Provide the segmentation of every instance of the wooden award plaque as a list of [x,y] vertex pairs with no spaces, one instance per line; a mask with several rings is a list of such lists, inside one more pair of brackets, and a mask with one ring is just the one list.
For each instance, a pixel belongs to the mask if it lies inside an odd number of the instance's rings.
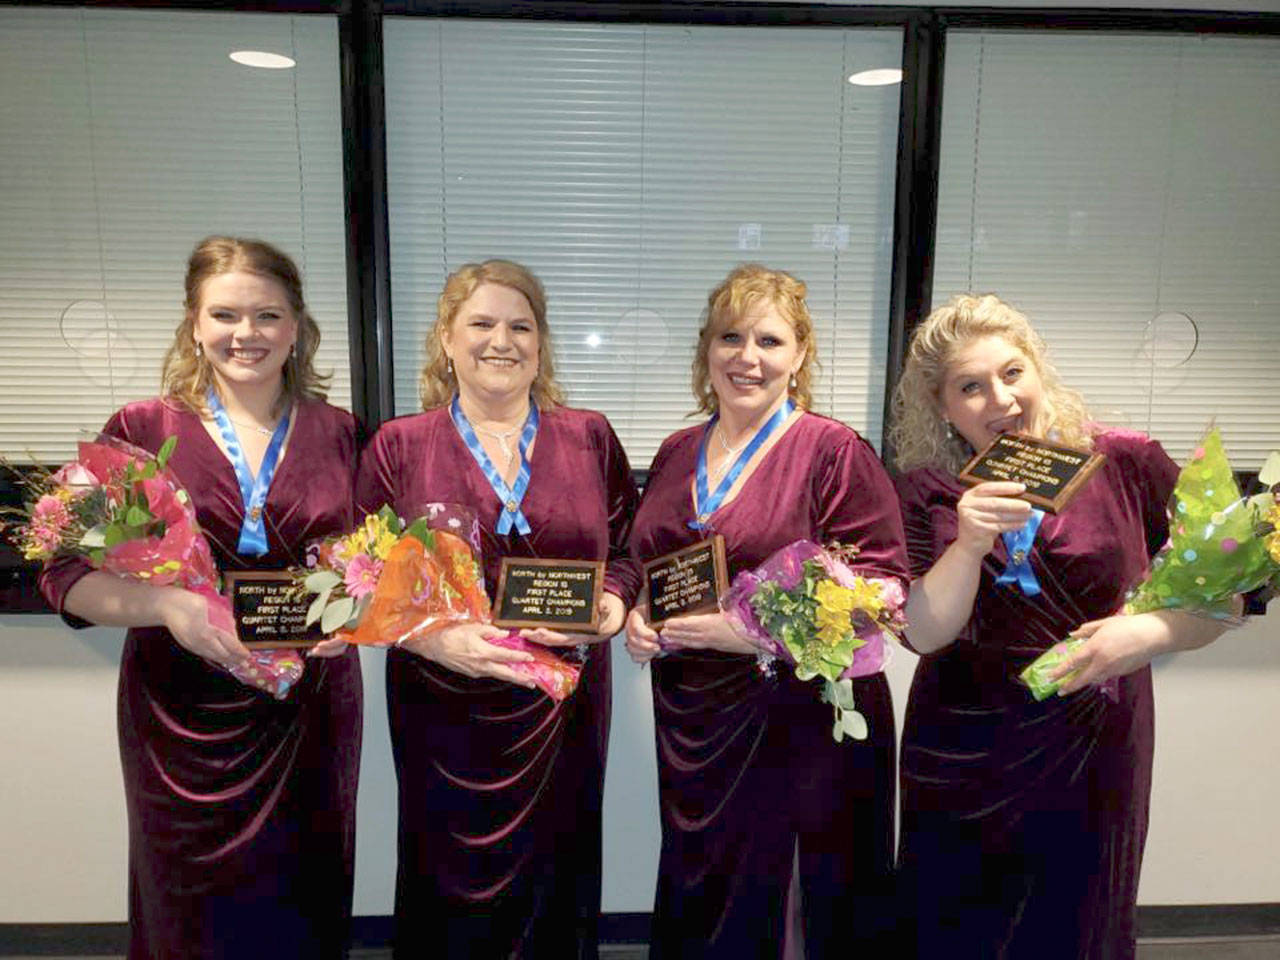
[[648,623],[655,629],[673,617],[715,611],[718,607],[719,599],[728,589],[723,537],[718,534],[690,546],[647,562],[644,566],[644,582],[642,596],[648,603]]
[[960,480],[971,485],[989,481],[1010,481],[1023,483],[1027,490],[1019,497],[1051,513],[1059,513],[1105,459],[1104,455],[1023,434],[1010,433],[997,435],[987,448],[977,454],[958,475]]
[[241,571],[224,573],[224,580],[231,603],[239,639],[248,649],[261,649],[291,647],[310,647],[324,639],[317,625],[306,626],[306,617],[312,598],[297,590],[293,574],[286,571]]
[[558,631],[595,633],[599,626],[599,603],[602,591],[605,561],[538,559],[505,557],[502,562],[499,581],[493,606],[493,618],[496,625],[508,628],[530,628],[545,627]]

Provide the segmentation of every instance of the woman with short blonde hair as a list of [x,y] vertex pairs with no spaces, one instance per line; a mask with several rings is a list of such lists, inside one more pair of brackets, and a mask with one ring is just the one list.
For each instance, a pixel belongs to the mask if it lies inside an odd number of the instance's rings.
[[399,790],[399,863],[396,898],[396,957],[595,958],[601,889],[601,815],[609,720],[610,660],[607,639],[619,630],[639,579],[623,560],[637,495],[622,446],[604,415],[565,406],[555,379],[545,293],[532,271],[508,260],[492,260],[460,267],[445,281],[421,379],[423,412],[383,424],[360,459],[357,501],[366,512],[388,505],[406,518],[422,514],[429,504],[452,504],[474,514],[487,590],[493,597],[504,557],[602,561],[605,567],[598,631],[568,634],[543,628],[523,631],[525,637],[581,664],[580,684],[562,703],[553,701],[512,666],[530,655],[492,642],[506,632],[491,625],[463,622],[407,639],[387,656],[388,708]]
[[[893,955],[892,831],[894,717],[888,686],[882,673],[853,679],[853,695],[871,730],[866,741],[833,742],[830,709],[789,669],[761,670],[756,648],[720,612],[673,617],[655,631],[640,607],[627,616],[627,648],[634,661],[651,664],[662,836],[650,957],[734,958],[800,955],[820,957]],[[718,534],[723,536],[728,577],[753,569],[797,539],[853,547],[859,574],[906,582],[905,555],[896,497],[874,450],[853,429],[808,410],[817,348],[802,281],[782,271],[750,263],[732,270],[710,293],[693,364],[693,396],[708,420],[667,437],[653,461],[630,543],[636,566]]]

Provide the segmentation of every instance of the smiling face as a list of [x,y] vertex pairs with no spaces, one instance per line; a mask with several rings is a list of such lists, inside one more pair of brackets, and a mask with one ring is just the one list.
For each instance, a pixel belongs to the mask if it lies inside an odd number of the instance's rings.
[[942,414],[975,450],[984,449],[998,433],[1012,432],[1036,433],[1043,394],[1042,382],[1036,366],[1022,351],[1000,336],[992,335],[974,339],[957,349],[947,364],[939,398]]
[[780,404],[787,394],[790,379],[803,363],[805,351],[798,343],[794,329],[772,302],[764,301],[752,305],[742,318],[730,324],[713,336],[708,346],[707,360],[710,383],[717,397],[720,412],[747,422],[753,422],[767,415]]
[[501,400],[528,393],[538,373],[540,340],[534,312],[527,298],[517,290],[497,283],[484,282],[459,307],[451,324],[442,331],[440,340],[444,352],[452,362],[460,391],[465,397],[478,395]]
[[214,379],[223,393],[234,393],[239,389],[280,389],[284,366],[297,338],[298,322],[285,289],[277,280],[249,272],[233,271],[209,277],[202,285],[199,304],[195,312],[192,334],[211,367]]

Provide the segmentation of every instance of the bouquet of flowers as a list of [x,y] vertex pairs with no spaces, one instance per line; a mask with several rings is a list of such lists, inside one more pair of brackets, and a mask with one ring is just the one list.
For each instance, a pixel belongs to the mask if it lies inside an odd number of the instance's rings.
[[839,743],[846,735],[856,740],[867,737],[866,719],[855,709],[851,679],[881,671],[886,658],[886,639],[900,634],[905,625],[902,609],[906,595],[897,579],[858,576],[848,565],[856,554],[855,548],[833,545],[827,550],[805,539],[778,550],[754,571],[738,573],[720,605],[731,625],[758,646],[766,662],[778,657],[794,665],[798,679],[823,678],[822,700],[834,708],[833,738]]
[[[428,505],[424,515],[406,524],[388,507],[368,516],[352,533],[313,544],[307,555],[308,570],[298,577],[303,591],[314,595],[306,622],[319,623],[323,631],[355,644],[393,647],[450,623],[492,621],[479,561],[479,524],[467,508],[437,503]],[[534,661],[509,665],[528,676],[555,701],[563,700],[575,689],[580,670],[514,631],[487,642],[532,654]]]
[[[93,442],[79,442],[77,459],[52,472],[40,470],[22,481],[30,499],[9,531],[27,560],[45,561],[61,555],[83,555],[95,569],[161,586],[178,585],[207,598],[209,624],[234,635],[236,631],[230,602],[218,592],[219,579],[209,543],[200,530],[190,498],[166,466],[178,440],[170,436],[155,456],[116,438],[104,436]],[[257,650],[247,667],[230,670],[240,681],[282,698],[303,673],[303,663],[294,651]]]
[[[1183,609],[1220,619],[1236,621],[1230,606],[1234,597],[1257,589],[1276,579],[1280,569],[1280,509],[1273,489],[1280,483],[1280,452],[1271,453],[1258,477],[1267,490],[1250,498],[1243,498],[1226,454],[1217,428],[1210,430],[1180,472],[1174,489],[1169,542],[1153,560],[1150,574],[1128,594],[1123,612],[1134,614],[1166,609]],[[1036,659],[1020,676],[1038,701],[1054,693],[1065,679],[1050,680],[1048,674],[1086,641],[1081,638],[1070,638]]]

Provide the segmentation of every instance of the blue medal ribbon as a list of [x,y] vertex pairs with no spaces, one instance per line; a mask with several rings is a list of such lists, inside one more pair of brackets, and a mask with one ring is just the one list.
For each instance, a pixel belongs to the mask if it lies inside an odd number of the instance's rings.
[[687,523],[690,528],[696,530],[707,530],[707,520],[718,508],[749,460],[778,428],[794,411],[795,405],[789,398],[759,429],[723,477],[713,493],[708,494],[707,446],[713,430],[719,418],[717,413],[708,421],[699,448],[696,477],[695,519]]
[[206,402],[218,428],[235,471],[245,512],[236,552],[243,555],[262,556],[268,552],[268,546],[263,511],[290,422],[290,411],[286,411],[273,432],[256,478],[250,469],[229,416],[212,387],[207,394]]
[[1044,516],[1044,510],[1033,509],[1026,523],[1019,530],[1001,533],[1001,537],[1005,545],[1008,558],[1005,569],[996,580],[996,584],[1016,584],[1026,596],[1036,596],[1042,591],[1030,563],[1030,555],[1033,542]]
[[472,426],[461,408],[459,396],[455,395],[450,406],[450,413],[457,430],[503,506],[497,522],[496,532],[500,535],[509,535],[513,528],[526,537],[531,533],[531,527],[520,508],[530,481],[530,469],[528,459],[528,450],[537,432],[540,420],[538,408],[531,400],[529,412],[521,433],[518,450],[520,469],[514,485],[509,487],[484,450]]

